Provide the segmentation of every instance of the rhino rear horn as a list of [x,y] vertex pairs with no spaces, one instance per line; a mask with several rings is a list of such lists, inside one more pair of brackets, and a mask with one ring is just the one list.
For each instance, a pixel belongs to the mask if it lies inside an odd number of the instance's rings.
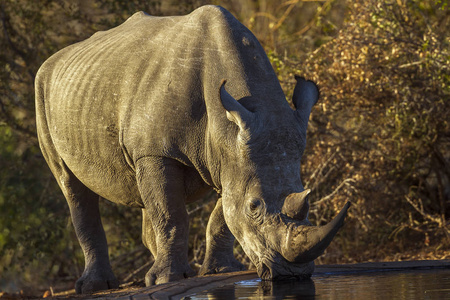
[[295,193],[287,196],[283,205],[281,212],[291,218],[302,221],[306,219],[308,215],[309,208],[308,195],[312,190],[308,189],[300,193]]
[[222,104],[226,111],[227,118],[231,121],[237,124],[241,130],[247,129],[254,120],[254,113],[248,110],[227,92],[225,88],[226,80],[224,79],[221,84],[219,94]]

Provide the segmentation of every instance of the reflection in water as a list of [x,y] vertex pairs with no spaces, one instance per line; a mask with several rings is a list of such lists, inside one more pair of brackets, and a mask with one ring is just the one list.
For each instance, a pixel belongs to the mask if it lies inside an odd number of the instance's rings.
[[240,282],[239,282],[234,285],[230,285],[215,289],[205,292],[205,298],[200,296],[196,297],[196,296],[190,298],[186,297],[186,299],[267,299],[298,299],[299,296],[302,299],[314,299],[315,291],[314,281],[310,279],[302,281],[286,281],[276,282],[262,281],[258,279]]
[[439,270],[400,272],[376,272],[341,275],[336,274],[313,276],[311,280],[301,281],[267,282],[257,279],[239,282],[186,297],[185,299],[280,299],[379,299],[383,300],[392,299],[450,299],[450,269]]

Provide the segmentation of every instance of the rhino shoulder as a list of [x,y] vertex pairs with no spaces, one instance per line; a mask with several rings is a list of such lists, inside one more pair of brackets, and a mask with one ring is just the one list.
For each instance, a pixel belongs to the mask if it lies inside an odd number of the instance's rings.
[[228,13],[228,11],[222,7],[217,5],[205,5],[196,9],[189,14],[193,15],[197,15],[212,16],[217,15],[219,16]]
[[192,21],[201,23],[205,23],[216,26],[225,25],[223,26],[230,27],[239,26],[240,23],[235,18],[229,11],[224,8],[220,6],[212,5],[206,5],[198,8],[192,12],[188,15]]
[[143,19],[141,18],[153,17],[153,16],[143,11],[140,11],[133,14],[133,15],[128,18],[125,22],[127,22],[129,21]]
[[135,13],[126,19],[122,24],[117,27],[120,27],[125,25],[129,25],[133,23],[138,22],[145,20],[153,19],[158,18],[165,18],[163,17],[153,16],[143,11],[140,11]]

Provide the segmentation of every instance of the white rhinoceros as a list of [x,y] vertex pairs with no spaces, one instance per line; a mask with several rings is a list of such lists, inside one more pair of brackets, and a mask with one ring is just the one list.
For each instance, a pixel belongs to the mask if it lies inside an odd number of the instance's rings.
[[119,287],[109,262],[107,244],[99,213],[98,203],[99,197],[118,203],[143,208],[143,241],[156,259],[146,276],[146,285],[163,283],[194,275],[188,263],[188,218],[185,205],[211,189],[218,191],[219,199],[208,223],[206,255],[200,274],[223,272],[243,269],[233,255],[233,244],[235,237],[255,266],[260,277],[269,280],[287,277],[309,277],[314,269],[313,260],[321,254],[331,241],[343,222],[348,206],[329,224],[319,227],[312,226],[307,218],[309,206],[300,175],[300,160],[306,144],[306,130],[311,109],[318,99],[318,90],[315,84],[298,77],[293,99],[296,110],[290,108],[265,52],[251,32],[222,7],[204,6],[185,16],[154,17],[139,11],[118,27],[95,34],[86,40],[63,49],[52,56],[41,66],[36,79],[37,130],[42,152],[67,200],[75,229],[85,256],[85,271],[76,284],[78,294]]

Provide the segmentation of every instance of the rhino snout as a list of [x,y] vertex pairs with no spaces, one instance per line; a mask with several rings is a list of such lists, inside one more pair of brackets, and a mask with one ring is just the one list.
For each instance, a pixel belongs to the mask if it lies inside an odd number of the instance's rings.
[[292,279],[305,279],[310,277],[314,271],[314,262],[302,263],[298,264],[289,262],[284,259],[279,253],[273,257],[270,258],[266,257],[262,259],[260,263],[257,267],[257,272],[259,277],[263,280],[273,281],[277,280]]

